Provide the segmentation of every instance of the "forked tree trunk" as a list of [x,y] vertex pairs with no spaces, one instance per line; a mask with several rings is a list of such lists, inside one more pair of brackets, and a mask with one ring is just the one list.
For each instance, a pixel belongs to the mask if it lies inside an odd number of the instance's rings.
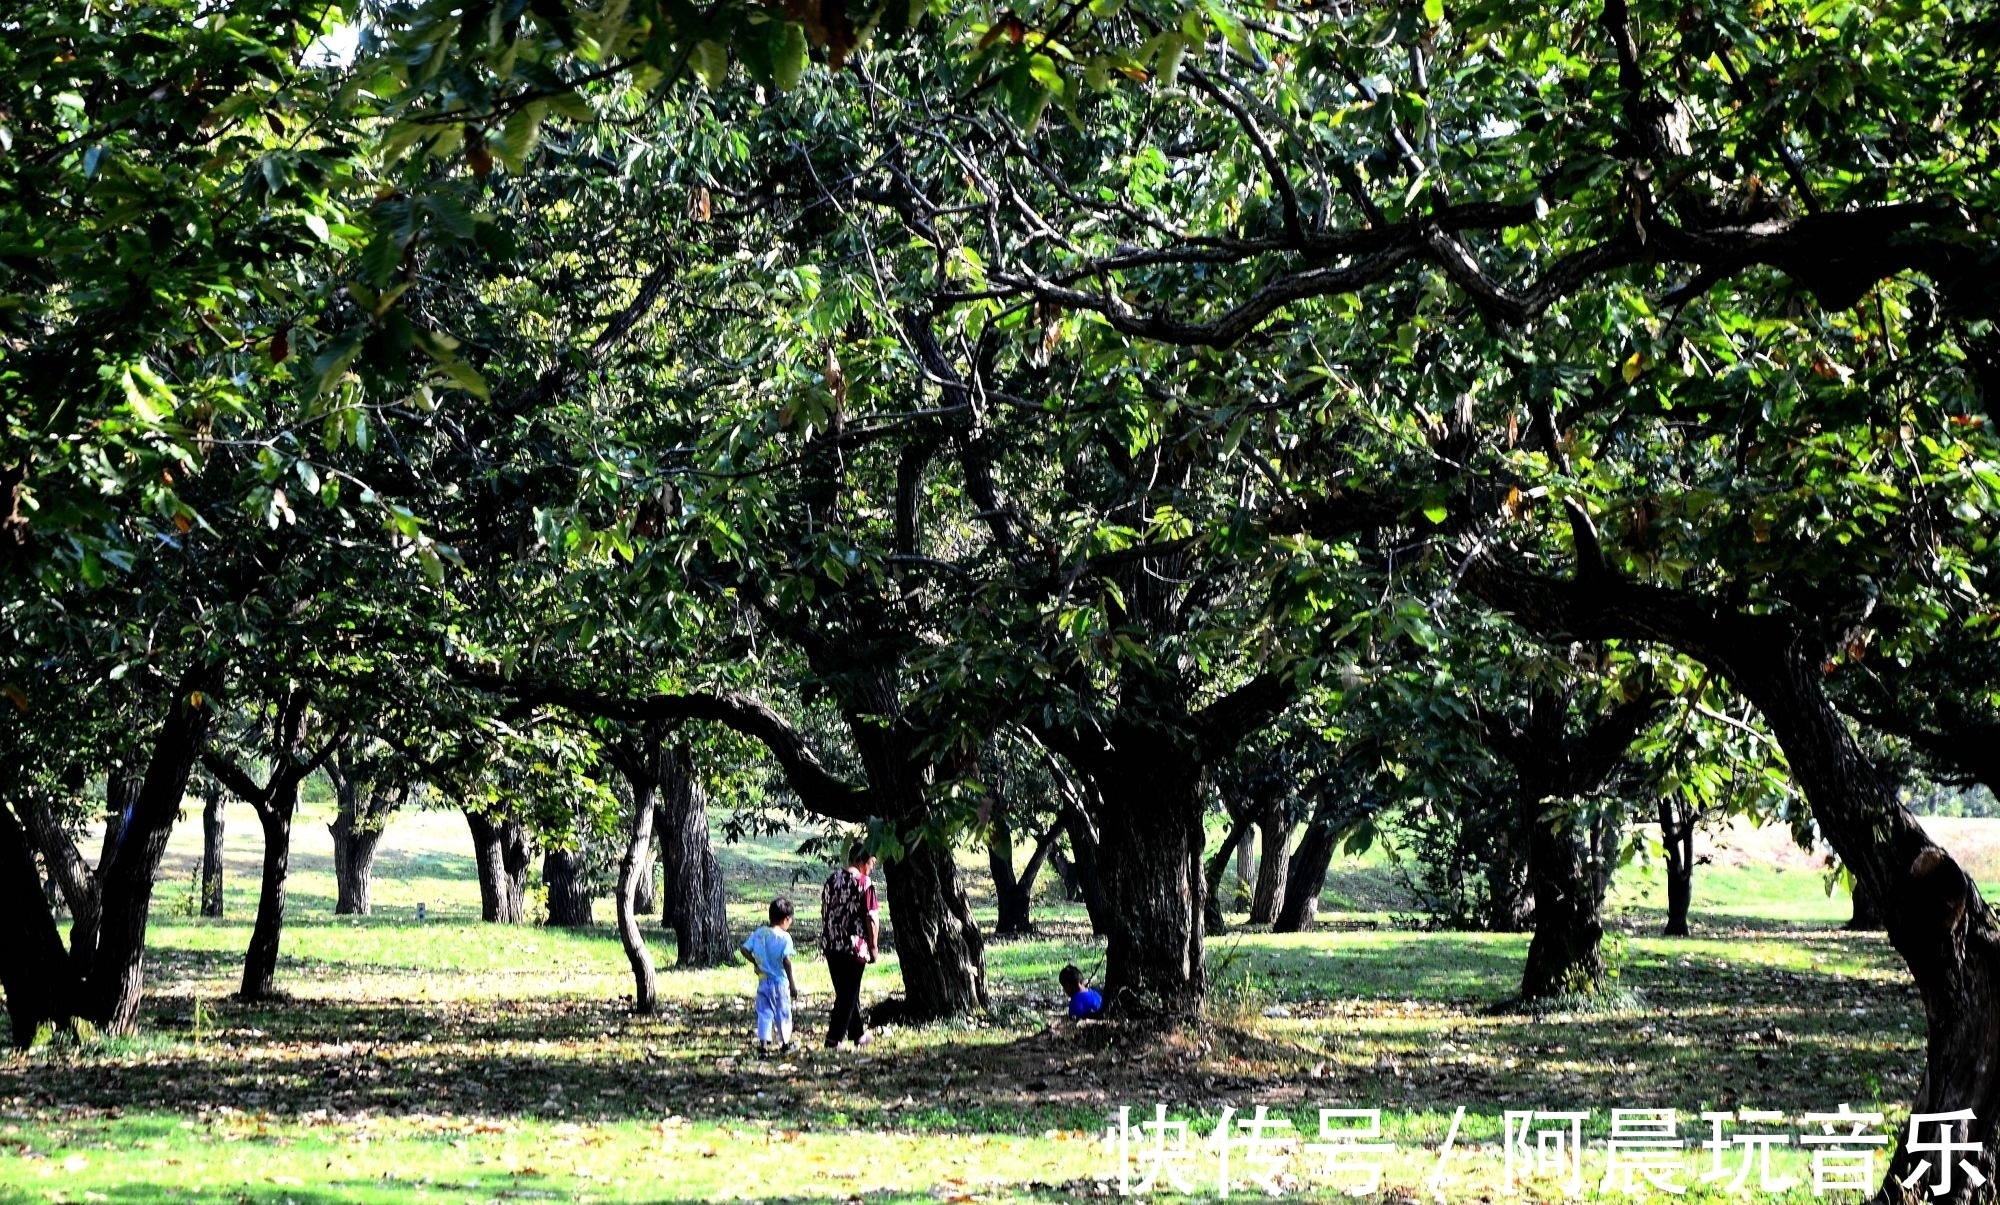
[[96,874],[91,877],[88,888],[79,894],[80,908],[73,905],[70,950],[75,972],[80,977],[89,977],[96,956],[101,910],[101,874],[111,863],[118,850],[143,788],[143,777],[115,768],[107,778],[107,804]]
[[650,856],[657,800],[656,775],[642,771],[641,764],[658,765],[657,741],[647,756],[639,751],[631,763],[619,762],[631,788],[631,812],[625,850],[621,859],[615,898],[616,922],[621,943],[635,981],[634,1011],[647,1016],[657,1012],[658,996],[656,972],[638,920],[642,913],[639,896],[641,884],[650,877]]
[[889,910],[894,924],[895,945],[905,991],[904,1019],[915,1022],[969,1014],[987,1007],[988,997],[983,958],[983,940],[971,915],[969,901],[956,876],[955,863],[949,846],[906,827],[897,834],[904,845],[902,856],[885,864]]
[[184,677],[165,722],[161,725],[134,810],[109,864],[102,868],[97,950],[92,969],[79,987],[79,1014],[110,1035],[125,1035],[134,1032],[143,991],[145,938],[153,884],[194,767],[206,741],[213,712],[207,702],[220,671],[201,666]]
[[586,927],[592,924],[592,901],[587,879],[587,854],[581,848],[573,850],[551,849],[544,854],[543,877],[547,892],[547,924],[552,927],[573,928]]
[[695,968],[725,965],[736,956],[728,929],[724,884],[707,823],[707,798],[684,749],[675,749],[657,759],[660,767],[658,819],[662,849],[663,887],[663,919],[675,932],[678,946],[677,967]]
[[1667,910],[1663,936],[1689,936],[1689,912],[1691,907],[1696,815],[1677,799],[1663,794],[1658,810],[1666,872]]
[[1271,804],[1258,820],[1260,839],[1259,865],[1249,921],[1254,925],[1266,925],[1272,923],[1282,901],[1289,870],[1291,827],[1280,804]]
[[333,841],[337,915],[369,915],[372,910],[371,893],[373,864],[388,819],[407,800],[410,788],[407,781],[389,782],[381,765],[342,749],[328,759],[325,770],[336,791],[336,816],[328,827]]
[[996,813],[988,844],[989,868],[994,880],[997,903],[996,935],[1025,935],[1033,932],[1032,903],[1034,886],[1060,835],[1060,824],[1053,825],[1039,836],[1026,866],[1017,874],[1013,869],[1014,845],[1011,826],[1003,813]]
[[986,848],[989,870],[995,890],[997,915],[995,933],[1000,936],[1026,935],[1032,931],[1029,900],[1026,892],[1022,890],[1013,865],[1015,854],[1011,825],[1004,811],[996,809],[988,833]]
[[209,781],[202,788],[203,807],[203,855],[201,873],[201,915],[210,918],[224,917],[224,848],[226,817],[225,811],[227,793],[220,784]]
[[238,997],[246,1002],[272,998],[285,912],[292,826],[298,797],[298,784],[293,780],[288,789],[281,780],[269,804],[256,809],[265,844],[257,911],[245,960]]
[[495,819],[468,808],[465,813],[474,844],[475,864],[481,896],[482,920],[489,923],[520,924],[525,922],[525,894],[528,853],[525,833],[518,821],[508,815]]

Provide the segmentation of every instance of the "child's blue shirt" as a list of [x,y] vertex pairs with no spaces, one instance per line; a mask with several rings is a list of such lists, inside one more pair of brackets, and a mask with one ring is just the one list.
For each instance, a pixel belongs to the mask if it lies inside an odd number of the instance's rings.
[[767,925],[759,927],[746,940],[741,948],[752,955],[763,978],[782,982],[785,978],[785,960],[793,954],[795,947],[790,934]]
[[1085,987],[1069,997],[1069,1015],[1074,1019],[1092,1018],[1101,1015],[1103,1007],[1103,998],[1097,990]]

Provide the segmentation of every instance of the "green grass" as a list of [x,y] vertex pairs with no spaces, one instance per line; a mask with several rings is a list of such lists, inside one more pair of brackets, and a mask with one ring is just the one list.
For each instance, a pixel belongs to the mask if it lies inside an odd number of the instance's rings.
[[[1146,1118],[1160,1103],[1204,1135],[1228,1108],[1264,1107],[1313,1137],[1320,1107],[1379,1108],[1388,1141],[1387,1200],[1422,1196],[1456,1109],[1466,1107],[1445,1199],[1488,1200],[1500,1192],[1502,1114],[1509,1109],[1593,1109],[1588,1134],[1604,1136],[1612,1107],[1678,1108],[1682,1135],[1699,1144],[1701,1109],[1780,1108],[1790,1117],[1846,1102],[1900,1119],[1920,1062],[1922,1013],[1893,954],[1878,936],[1839,932],[1846,901],[1826,898],[1818,875],[1746,864],[1702,868],[1694,939],[1657,938],[1657,894],[1638,865],[1621,879],[1608,946],[1620,989],[1614,1007],[1533,1014],[1509,1006],[1526,936],[1414,932],[1383,927],[1401,909],[1392,875],[1378,858],[1344,862],[1326,896],[1325,930],[1291,937],[1235,930],[1208,943],[1214,1020],[1169,1036],[1125,1026],[1063,1024],[1054,973],[1066,961],[1101,968],[1102,950],[1075,905],[1041,900],[1042,936],[990,944],[994,1011],[980,1021],[884,1031],[868,1050],[759,1062],[751,1049],[748,971],[661,972],[665,1006],[656,1018],[629,1014],[627,968],[607,924],[579,932],[479,925],[462,820],[434,815],[398,818],[384,846],[374,918],[333,918],[322,816],[304,822],[279,983],[291,998],[253,1007],[230,1000],[248,931],[255,829],[238,816],[228,920],[173,916],[178,877],[163,884],[153,926],[144,1037],[0,1059],[0,1202],[103,1201],[327,1202],[1067,1200],[1116,1192],[1098,1135],[1121,1105]],[[791,842],[778,837],[723,851],[734,923],[747,931],[772,893],[793,890]],[[826,971],[807,953],[802,1030],[824,1023]],[[1299,1160],[1287,1198],[1350,1200]],[[894,959],[868,973],[871,1000],[896,988]],[[656,961],[671,966],[671,938],[650,924]],[[178,833],[172,857],[187,866],[196,824]],[[1602,1174],[1603,1151],[1591,1150],[1586,1178]],[[1805,1188],[1759,1198],[1805,1202]],[[983,878],[966,865],[978,907]],[[1780,1166],[1803,1175],[1796,1150]]]

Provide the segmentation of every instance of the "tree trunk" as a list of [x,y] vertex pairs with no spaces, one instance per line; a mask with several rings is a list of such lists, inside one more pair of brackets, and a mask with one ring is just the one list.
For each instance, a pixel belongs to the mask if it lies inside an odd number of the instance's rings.
[[1062,827],[1070,847],[1070,881],[1086,908],[1093,934],[1101,936],[1110,933],[1112,920],[1099,866],[1098,852],[1099,844],[1095,827],[1087,815],[1077,806],[1066,806],[1062,815]]
[[370,897],[373,864],[386,821],[408,798],[408,782],[386,783],[382,764],[354,755],[352,749],[343,749],[330,756],[324,768],[336,791],[336,815],[329,828],[333,841],[337,915],[370,915],[372,908]]
[[42,1023],[59,1024],[71,1015],[75,981],[72,965],[44,893],[28,834],[5,804],[0,802],[0,989],[4,989],[13,1046],[28,1049]]
[[80,1014],[110,1035],[132,1034],[143,990],[145,937],[154,880],[185,794],[189,778],[207,737],[212,713],[206,702],[220,671],[200,666],[183,678],[171,709],[158,734],[139,795],[109,864],[102,869],[97,954],[88,977],[80,984]]
[[297,780],[286,778],[279,780],[270,804],[256,809],[265,841],[258,907],[245,960],[238,998],[248,1002],[272,998],[286,903],[290,839],[298,795]]
[[639,916],[648,916],[661,908],[661,902],[656,857],[657,827],[652,817],[647,820],[648,831],[655,835],[641,852],[636,880],[633,907]]
[[337,895],[335,914],[365,916],[371,914],[372,869],[383,830],[373,822],[356,823],[352,813],[342,809],[328,826],[332,836]]
[[1529,883],[1534,897],[1536,922],[1523,975],[1521,995],[1528,1002],[1564,995],[1593,993],[1603,988],[1607,969],[1602,953],[1601,893],[1594,888],[1600,878],[1593,870],[1591,849],[1576,821],[1576,811],[1565,801],[1548,798],[1543,789],[1530,780],[1523,782],[1521,806],[1530,818],[1528,861]]
[[1252,925],[1271,924],[1283,898],[1289,869],[1291,826],[1279,804],[1271,804],[1259,819],[1260,851],[1258,872],[1249,920]]
[[902,856],[885,864],[889,910],[894,923],[895,945],[905,991],[903,1017],[914,1022],[971,1014],[988,1006],[982,938],[972,918],[968,899],[956,876],[955,862],[948,845],[906,826],[897,833],[904,846]]
[[712,843],[706,815],[707,798],[684,749],[676,749],[660,757],[659,816],[663,874],[663,920],[674,929],[678,944],[677,967],[696,968],[726,965],[736,956],[728,928],[724,884]]
[[1155,1013],[1172,1020],[1198,1014],[1205,994],[1206,978],[1202,937],[1205,887],[1201,854],[1203,840],[1199,769],[1168,742],[1129,730],[1113,734],[1117,746],[1096,758],[1089,774],[1102,801],[1098,858],[1109,922],[1105,984],[1107,1007],[1123,1012]]
[[1321,798],[1292,857],[1282,904],[1273,923],[1273,932],[1286,933],[1306,932],[1314,925],[1327,874],[1334,856],[1338,837],[1335,820],[1344,810],[1328,795]]
[[552,927],[573,928],[586,927],[592,924],[592,903],[587,874],[587,854],[580,848],[574,850],[550,849],[544,855],[543,877],[547,892],[547,924]]
[[[59,821],[51,800],[39,794],[30,794],[15,800],[20,822],[32,847],[40,851],[44,865],[55,880],[71,921],[71,956],[83,951],[94,954],[100,897],[98,876],[85,861],[72,838]],[[69,973],[80,977],[88,963],[80,961],[69,964]]]
[[1854,879],[1852,883],[1851,898],[1852,909],[1850,918],[1843,928],[1849,931],[1882,931],[1886,928],[1881,909],[1871,894],[1859,879]]
[[[637,917],[643,914],[640,904],[640,888],[652,876],[650,855],[657,799],[656,776],[621,763],[631,787],[631,812],[628,841],[621,861],[615,899],[616,921],[620,939],[635,981],[634,1012],[648,1016],[658,1011],[657,975]],[[659,760],[656,742],[646,761],[656,767]]]
[[1230,813],[1231,823],[1222,842],[1208,858],[1204,871],[1204,923],[1206,935],[1217,936],[1226,932],[1226,921],[1222,904],[1222,882],[1232,856],[1239,856],[1247,847],[1246,837],[1253,822],[1246,806]]
[[226,792],[220,784],[209,781],[202,787],[203,809],[203,855],[201,871],[201,915],[210,918],[224,917],[224,855]]
[[1694,843],[1697,817],[1677,800],[1663,794],[1659,804],[1658,813],[1666,864],[1667,912],[1663,936],[1684,937],[1689,935],[1688,917],[1691,904],[1694,861]]
[[1891,943],[1908,964],[1927,1011],[1926,1068],[1910,1110],[1914,1114],[1972,1109],[1974,1121],[1953,1124],[1954,1140],[1979,1144],[1970,1160],[1986,1180],[1986,1190],[1974,1190],[1960,1168],[1951,1194],[1933,1198],[1900,1187],[1899,1180],[1915,1177],[1922,1155],[1908,1150],[1905,1130],[1879,1195],[1884,1200],[1990,1201],[1993,1182],[2000,1177],[2000,930],[1976,885],[1948,853],[1934,843],[1896,796],[1893,782],[1867,758],[1825,696],[1818,660],[1798,649],[1796,638],[1779,658],[1758,654],[1776,650],[1744,649],[1729,676],[1763,712],[1825,836],[1862,889],[1879,903]]
[[510,816],[502,816],[497,820],[467,808],[465,813],[475,846],[475,864],[481,894],[482,920],[489,923],[520,924],[525,922],[525,884],[528,855],[525,834],[519,822]]
[[989,829],[986,846],[989,870],[995,890],[997,913],[995,933],[999,936],[1025,935],[1031,932],[1029,903],[1025,893],[1021,891],[1013,866],[1014,850],[1011,827],[1004,813],[996,810]]
[[1025,935],[1033,933],[1032,912],[1032,892],[1041,868],[1050,854],[1060,830],[1060,825],[1052,826],[1039,837],[1026,867],[1017,875],[1013,868],[1014,846],[1011,827],[1003,813],[996,813],[988,844],[989,867],[995,884],[998,911],[996,935]]
[[92,878],[90,888],[80,893],[80,908],[73,904],[70,952],[75,974],[81,978],[90,975],[96,957],[101,910],[101,880],[105,868],[109,867],[120,846],[128,824],[137,806],[144,782],[141,776],[114,767],[107,779],[107,805],[97,872]]

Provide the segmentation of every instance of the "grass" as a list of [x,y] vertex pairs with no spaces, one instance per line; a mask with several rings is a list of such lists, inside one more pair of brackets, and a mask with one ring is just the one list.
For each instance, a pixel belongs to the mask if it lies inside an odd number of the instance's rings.
[[[1704,1166],[1702,1109],[1781,1108],[1794,1132],[1799,1114],[1848,1102],[1899,1123],[1920,1063],[1922,1013],[1893,954],[1877,935],[1841,933],[1845,900],[1826,898],[1818,875],[1749,864],[1703,867],[1695,938],[1662,940],[1643,866],[1622,876],[1608,949],[1620,985],[1611,1007],[1533,1014],[1508,1006],[1526,936],[1414,932],[1383,927],[1402,904],[1380,862],[1343,863],[1328,890],[1328,928],[1305,936],[1236,931],[1209,942],[1214,1019],[1176,1034],[1062,1022],[1054,972],[1067,960],[1092,969],[1103,957],[1075,905],[1040,902],[1041,936],[990,945],[994,1011],[981,1021],[884,1031],[869,1049],[759,1062],[751,1048],[748,970],[662,971],[662,1014],[631,1016],[625,962],[607,923],[579,932],[479,925],[462,821],[420,814],[392,824],[377,873],[378,916],[334,919],[322,816],[303,822],[279,984],[291,998],[254,1006],[230,1000],[253,905],[254,826],[237,822],[227,920],[173,916],[198,825],[178,832],[153,923],[144,1036],[0,1059],[0,1202],[295,1202],[1064,1201],[1118,1192],[1101,1132],[1122,1105],[1142,1120],[1163,1104],[1204,1142],[1227,1108],[1268,1111],[1315,1139],[1321,1108],[1379,1108],[1388,1156],[1382,1200],[1425,1198],[1443,1138],[1464,1106],[1442,1190],[1446,1201],[1490,1200],[1505,1188],[1500,1140],[1507,1110],[1592,1109],[1586,1180],[1598,1179],[1612,1107],[1677,1108],[1691,1182]],[[747,931],[771,893],[790,890],[797,862],[779,838],[724,852],[733,923]],[[1279,1185],[1287,1198],[1343,1200],[1344,1180],[1300,1156]],[[829,989],[823,966],[804,958],[802,1027],[822,1023]],[[894,960],[868,974],[871,1000],[897,985]],[[1201,1158],[1194,1197],[1214,1198],[1214,1160]],[[648,926],[657,961],[671,964],[671,938]],[[1808,1174],[1797,1149],[1781,1152],[1781,1171]],[[1770,1201],[1814,1200],[1803,1185]],[[1527,1198],[1560,1195],[1546,1179]],[[1728,1196],[1713,1184],[1691,1199]]]

